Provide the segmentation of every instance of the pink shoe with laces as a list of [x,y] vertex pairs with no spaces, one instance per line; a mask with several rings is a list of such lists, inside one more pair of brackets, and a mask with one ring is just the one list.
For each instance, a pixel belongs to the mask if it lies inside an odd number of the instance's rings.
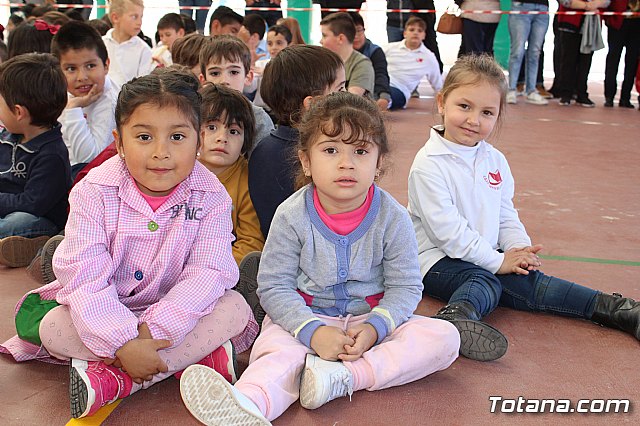
[[[204,358],[196,363],[197,364],[206,366],[213,369],[225,378],[229,383],[234,384],[237,380],[237,365],[235,349],[231,341],[229,340]],[[173,375],[178,379],[180,379],[184,371],[182,370]]]
[[72,359],[70,369],[70,379],[69,390],[71,414],[73,418],[78,418],[92,415],[103,406],[114,402],[118,399],[128,396],[132,393],[133,382],[130,376],[119,369],[100,362],[90,362],[76,359]]

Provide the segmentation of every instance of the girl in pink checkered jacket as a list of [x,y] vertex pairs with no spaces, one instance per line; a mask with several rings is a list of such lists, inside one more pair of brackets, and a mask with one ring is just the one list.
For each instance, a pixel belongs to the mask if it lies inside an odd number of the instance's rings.
[[247,350],[259,330],[250,309],[241,294],[231,290],[238,280],[238,268],[232,254],[231,199],[218,179],[196,160],[200,153],[200,98],[197,79],[178,72],[162,71],[130,81],[122,87],[115,111],[117,129],[114,133],[118,154],[90,172],[70,193],[71,208],[65,237],[55,253],[53,265],[57,280],[26,295],[16,307],[16,327],[19,335],[4,343],[0,349],[13,355],[18,361],[33,359],[70,361],[70,398],[72,417],[93,415],[100,407],[164,379],[197,362],[213,367],[234,382],[232,339],[237,351]]

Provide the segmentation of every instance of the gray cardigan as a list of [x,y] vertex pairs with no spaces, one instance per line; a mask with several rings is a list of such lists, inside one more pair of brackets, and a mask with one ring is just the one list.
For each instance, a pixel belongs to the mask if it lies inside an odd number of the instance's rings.
[[325,324],[316,314],[334,317],[369,314],[367,321],[377,330],[379,343],[412,315],[422,297],[423,286],[418,262],[416,237],[406,209],[384,190],[376,187],[370,208],[361,224],[347,236],[337,235],[323,223],[313,205],[313,187],[309,185],[299,190],[278,207],[262,255],[258,277],[258,295],[265,311],[272,320],[310,347],[311,337],[317,328]]

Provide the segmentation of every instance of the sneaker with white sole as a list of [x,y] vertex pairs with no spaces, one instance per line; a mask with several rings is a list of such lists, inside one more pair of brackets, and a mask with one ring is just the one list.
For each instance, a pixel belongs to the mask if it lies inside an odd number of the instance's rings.
[[529,93],[526,98],[526,102],[531,104],[538,105],[546,105],[548,104],[548,100],[541,95],[541,94],[536,91],[532,91],[534,92]]
[[77,418],[94,415],[102,406],[112,403],[133,393],[133,382],[130,376],[118,368],[107,365],[100,361],[96,362],[72,359],[70,367],[69,384],[70,405],[72,418]]
[[[238,369],[235,349],[231,341],[229,340],[222,344],[221,346],[201,360],[196,363],[213,369],[224,377],[229,383],[234,384],[237,380],[237,373]],[[175,378],[179,380],[183,374],[184,370],[174,373]]]
[[506,102],[509,104],[517,104],[517,96],[516,91],[512,90],[510,90],[507,94],[506,98]]
[[330,401],[339,397],[347,396],[351,397],[353,393],[353,386],[354,382],[352,373],[347,369],[341,361],[327,361],[313,354],[307,354],[305,366],[302,375],[300,389],[300,402],[303,407],[307,409],[316,409]]
[[192,365],[185,370],[180,380],[180,391],[183,402],[191,414],[199,421],[207,425],[241,426],[266,426],[271,424],[262,414],[254,403],[239,391],[217,372],[210,368],[200,365]]
[[257,278],[261,254],[262,253],[258,251],[247,253],[240,263],[239,268],[239,280],[236,289],[245,299],[251,308],[255,319],[260,327],[266,314],[261,305],[257,293],[258,283]]

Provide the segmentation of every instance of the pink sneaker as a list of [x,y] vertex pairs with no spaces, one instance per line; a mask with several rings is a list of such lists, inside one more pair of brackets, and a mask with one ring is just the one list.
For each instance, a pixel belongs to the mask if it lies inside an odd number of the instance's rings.
[[69,388],[71,413],[73,418],[78,418],[92,415],[103,406],[125,397],[132,393],[133,382],[130,376],[119,369],[100,362],[90,362],[76,359],[72,359],[70,369],[70,381]]
[[[226,379],[229,383],[234,384],[237,380],[237,363],[235,349],[231,341],[229,340],[204,358],[196,363],[197,364],[206,366],[212,368]],[[184,371],[182,370],[173,375],[178,379],[180,379]]]

